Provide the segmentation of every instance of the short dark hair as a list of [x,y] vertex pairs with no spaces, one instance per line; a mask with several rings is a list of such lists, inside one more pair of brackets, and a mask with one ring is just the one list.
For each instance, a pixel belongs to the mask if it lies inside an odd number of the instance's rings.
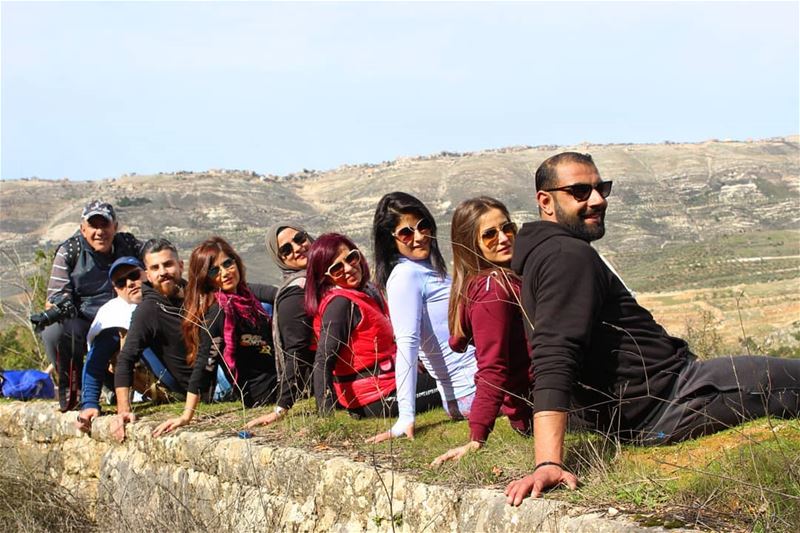
[[535,175],[535,182],[536,190],[540,191],[557,187],[558,179],[557,168],[560,164],[571,163],[580,163],[597,169],[591,155],[574,152],[563,152],[550,157],[545,160],[538,168]]
[[432,214],[422,201],[408,193],[400,192],[393,192],[385,195],[381,198],[375,212],[372,231],[373,245],[373,250],[375,258],[375,283],[384,290],[391,272],[398,262],[400,255],[393,233],[402,215],[408,214],[427,219],[431,225],[430,254],[429,258],[433,268],[440,276],[445,277],[447,273],[447,267],[440,251],[437,236],[436,222]]
[[144,258],[147,254],[158,253],[164,250],[170,250],[178,257],[178,249],[170,241],[164,238],[152,238],[144,242],[141,248],[140,258],[144,263]]

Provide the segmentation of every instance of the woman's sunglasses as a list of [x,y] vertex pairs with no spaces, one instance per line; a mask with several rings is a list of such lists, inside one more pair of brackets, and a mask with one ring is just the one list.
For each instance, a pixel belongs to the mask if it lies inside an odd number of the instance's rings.
[[298,231],[295,235],[290,242],[285,243],[278,248],[279,255],[284,259],[292,254],[294,250],[292,243],[300,246],[305,243],[308,239],[308,234],[304,231]]
[[577,201],[582,202],[587,201],[590,197],[593,190],[597,190],[602,198],[607,198],[611,192],[613,181],[603,181],[594,186],[590,184],[576,184],[555,188],[545,190],[544,192],[564,191],[572,195]]
[[230,257],[217,266],[213,266],[208,269],[208,278],[216,278],[220,273],[220,267],[224,267],[226,271],[230,269],[236,265],[235,259]]
[[498,245],[500,231],[509,239],[511,239],[516,235],[517,227],[515,223],[508,221],[498,227],[488,228],[481,233],[481,239],[484,245],[488,248],[493,248]]
[[345,256],[343,260],[335,262],[327,269],[326,274],[333,279],[339,279],[344,275],[345,267],[345,263],[355,268],[360,262],[361,255],[358,249],[353,249]]
[[135,268],[127,274],[113,281],[114,286],[119,289],[126,287],[128,281],[138,281],[141,277],[141,269]]
[[432,232],[432,223],[426,218],[421,218],[414,227],[408,226],[403,227],[395,231],[392,235],[397,239],[406,244],[410,243],[414,239],[416,231],[417,232],[424,236],[430,236]]

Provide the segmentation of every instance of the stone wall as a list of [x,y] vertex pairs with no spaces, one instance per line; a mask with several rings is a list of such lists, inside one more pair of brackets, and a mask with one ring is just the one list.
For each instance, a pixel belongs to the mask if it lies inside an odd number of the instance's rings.
[[91,439],[73,428],[75,413],[59,414],[52,402],[10,403],[0,403],[0,448],[4,461],[19,461],[58,480],[60,484],[89,499],[103,530],[128,532],[161,530],[180,531],[214,530],[219,531],[396,531],[499,532],[560,531],[565,532],[638,531],[659,529],[642,528],[620,517],[610,518],[603,513],[589,513],[552,499],[527,500],[518,508],[507,506],[502,491],[481,489],[460,490],[415,482],[413,477],[342,458],[294,448],[279,448],[258,443],[258,439],[240,439],[222,435],[220,431],[204,432],[185,430],[157,439],[150,437],[154,422],[140,421],[130,427],[128,440],[120,446],[109,438],[108,416],[95,421]]

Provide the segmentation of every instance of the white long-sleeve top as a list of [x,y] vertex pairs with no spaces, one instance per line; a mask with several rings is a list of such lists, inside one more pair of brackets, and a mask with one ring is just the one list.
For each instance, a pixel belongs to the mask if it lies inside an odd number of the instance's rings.
[[386,288],[390,316],[397,344],[396,377],[399,418],[392,428],[392,436],[400,436],[415,419],[415,398],[417,379],[417,363],[420,358],[431,376],[435,379],[443,404],[472,394],[475,390],[474,375],[478,367],[472,346],[463,353],[454,352],[449,346],[448,307],[452,279],[448,276],[443,278],[433,269],[430,261],[412,261],[402,256],[388,278]]

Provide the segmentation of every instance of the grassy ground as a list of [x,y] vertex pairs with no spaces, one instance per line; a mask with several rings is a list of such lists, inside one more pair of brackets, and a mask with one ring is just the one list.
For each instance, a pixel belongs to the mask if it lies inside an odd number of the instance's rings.
[[[800,420],[761,419],[717,434],[672,446],[649,448],[620,445],[598,435],[579,433],[568,435],[566,464],[579,474],[584,486],[577,492],[557,490],[546,497],[568,500],[581,506],[604,511],[611,507],[634,517],[643,525],[690,526],[713,530],[800,531]],[[451,422],[440,408],[419,415],[415,440],[399,439],[375,445],[364,444],[366,438],[391,426],[389,420],[352,420],[345,412],[323,419],[315,417],[313,400],[306,400],[295,406],[287,417],[273,426],[256,428],[253,442],[301,447],[325,454],[338,455],[413,474],[420,481],[458,487],[491,487],[502,490],[509,481],[529,473],[533,459],[533,442],[513,432],[506,420],[500,418],[485,448],[455,463],[448,463],[437,469],[428,466],[431,460],[450,448],[468,442],[467,422]],[[204,406],[190,430],[224,429],[234,436],[248,419],[267,412],[269,408],[243,412],[235,403]],[[181,405],[140,406],[139,413],[151,420],[160,420],[180,413]]]

